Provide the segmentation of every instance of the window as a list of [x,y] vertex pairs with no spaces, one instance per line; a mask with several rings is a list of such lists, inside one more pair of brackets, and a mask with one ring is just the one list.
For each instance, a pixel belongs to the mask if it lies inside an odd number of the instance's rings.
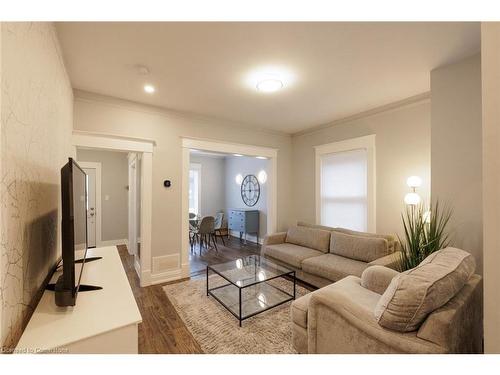
[[200,214],[201,182],[201,164],[192,163],[190,166],[189,175],[189,212],[198,215]]
[[316,147],[317,193],[317,222],[323,225],[335,227],[341,227],[361,231],[375,231],[374,174],[374,136],[368,136]]

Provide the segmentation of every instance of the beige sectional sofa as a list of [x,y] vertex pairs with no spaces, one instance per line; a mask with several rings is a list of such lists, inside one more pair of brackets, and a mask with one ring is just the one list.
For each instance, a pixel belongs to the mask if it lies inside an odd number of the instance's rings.
[[399,244],[394,236],[352,231],[344,228],[334,228],[298,222],[297,226],[290,227],[288,231],[266,236],[260,253],[276,262],[296,271],[297,278],[317,287],[322,287],[350,275],[360,276],[367,267],[374,265],[380,265],[392,268],[397,267],[397,253]]
[[291,312],[293,331],[293,346],[300,353],[482,353],[482,278],[474,273],[475,263],[471,255],[461,249],[447,248],[432,254],[415,268],[401,273],[382,266],[368,267],[360,277],[351,276],[301,297],[292,303]]

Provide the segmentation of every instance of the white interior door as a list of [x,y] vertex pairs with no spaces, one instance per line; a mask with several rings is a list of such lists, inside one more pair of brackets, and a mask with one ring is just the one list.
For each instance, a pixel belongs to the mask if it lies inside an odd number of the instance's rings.
[[87,202],[88,206],[87,209],[87,231],[88,247],[96,247],[96,217],[97,213],[96,206],[96,168],[83,168],[87,176]]
[[88,176],[87,181],[87,192],[88,196],[87,219],[88,247],[97,247],[101,246],[101,163],[97,162],[88,162],[78,161],[78,163]]

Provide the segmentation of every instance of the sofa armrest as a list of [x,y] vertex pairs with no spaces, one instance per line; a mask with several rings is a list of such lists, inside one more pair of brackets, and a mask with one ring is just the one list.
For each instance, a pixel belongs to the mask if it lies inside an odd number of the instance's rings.
[[284,243],[286,239],[287,232],[279,232],[270,235],[266,235],[263,242],[263,246],[268,245],[272,245]]
[[376,266],[371,266],[365,269],[361,276],[361,286],[374,292],[379,294],[383,294],[387,288],[394,277],[399,274],[399,272],[387,267],[375,265]]
[[373,311],[381,295],[362,287],[360,278],[353,276],[348,276],[341,280],[318,290],[312,294],[309,304],[307,321],[308,347],[308,353],[356,353],[360,354],[377,353],[445,353],[446,349],[434,343],[418,338],[416,332],[397,332],[383,328],[377,323]]
[[400,250],[380,258],[368,263],[368,266],[373,266],[375,265],[382,266],[393,269],[394,270],[398,270],[399,266],[400,258],[401,254]]

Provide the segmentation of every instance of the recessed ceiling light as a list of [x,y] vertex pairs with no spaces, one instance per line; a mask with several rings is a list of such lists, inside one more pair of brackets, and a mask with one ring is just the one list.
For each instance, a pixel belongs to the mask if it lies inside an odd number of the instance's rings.
[[238,154],[233,154],[233,156],[237,157],[241,157],[244,155]]
[[260,156],[256,156],[257,159],[266,160],[267,160],[267,157]]
[[256,87],[259,91],[267,93],[275,92],[283,88],[283,83],[281,80],[277,79],[266,79],[257,83]]
[[151,94],[155,92],[155,87],[149,84],[145,84],[147,85],[144,85],[144,91],[147,93]]
[[140,64],[136,64],[135,67],[136,71],[137,69],[138,74],[143,75],[148,75],[150,74],[150,70],[147,66]]

